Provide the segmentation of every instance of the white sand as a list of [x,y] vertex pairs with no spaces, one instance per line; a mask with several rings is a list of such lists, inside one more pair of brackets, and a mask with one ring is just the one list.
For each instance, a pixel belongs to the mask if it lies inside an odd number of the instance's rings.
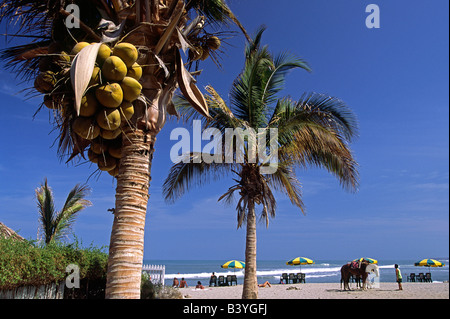
[[[338,283],[308,283],[304,284],[271,285],[273,287],[258,288],[259,299],[449,299],[449,283],[403,283],[403,290],[399,292],[397,283],[381,283],[379,288],[365,290],[355,289],[351,291],[342,291]],[[196,299],[241,299],[243,285],[229,287],[208,287],[204,290],[189,288],[185,288],[179,289],[185,298]],[[293,287],[297,289],[287,289]]]

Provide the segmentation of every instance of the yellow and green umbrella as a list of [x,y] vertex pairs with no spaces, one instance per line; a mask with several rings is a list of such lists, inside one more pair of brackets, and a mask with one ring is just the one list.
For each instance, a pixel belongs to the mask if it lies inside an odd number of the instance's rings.
[[424,259],[420,261],[415,263],[414,265],[417,266],[434,267],[442,267],[446,265],[443,263],[433,259]]
[[361,257],[363,258],[356,259],[352,261],[357,261],[362,262],[364,260],[368,261],[371,264],[378,264],[378,261],[372,258],[365,257]]
[[221,265],[221,268],[230,269],[241,269],[245,268],[245,263],[240,261],[234,260],[232,260],[225,263],[226,264]]
[[297,257],[295,258],[290,260],[285,263],[288,265],[300,265],[300,272],[301,270],[301,265],[315,264],[313,263],[316,263],[311,259],[304,257]]

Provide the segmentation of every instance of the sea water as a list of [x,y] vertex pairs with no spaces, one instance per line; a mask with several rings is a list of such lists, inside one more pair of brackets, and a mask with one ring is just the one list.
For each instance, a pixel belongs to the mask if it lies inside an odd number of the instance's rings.
[[[344,260],[316,260],[314,265],[290,266],[286,265],[286,261],[274,260],[259,260],[257,263],[257,271],[258,283],[263,283],[267,281],[273,284],[278,284],[282,273],[305,273],[307,283],[340,283],[340,268],[348,262]],[[236,275],[239,284],[243,284],[244,273],[244,269],[224,269],[219,266],[227,261],[213,260],[144,260],[144,264],[161,265],[165,265],[165,285],[171,285],[175,277],[179,279],[184,278],[190,287],[195,286],[199,280],[203,285],[208,286],[210,277],[213,271],[217,277],[219,276]],[[406,282],[406,278],[411,273],[417,274],[431,272],[433,282],[441,282],[449,280],[449,271],[448,260],[440,259],[441,262],[445,263],[445,267],[431,268],[414,266],[415,260],[378,260],[380,282],[396,282],[394,265],[398,264],[403,276],[403,282]]]

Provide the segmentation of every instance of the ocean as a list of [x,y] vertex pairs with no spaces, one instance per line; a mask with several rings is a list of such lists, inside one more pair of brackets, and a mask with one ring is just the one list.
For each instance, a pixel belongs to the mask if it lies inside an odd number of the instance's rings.
[[[165,265],[165,285],[171,285],[174,277],[180,279],[184,277],[189,286],[195,286],[199,280],[205,286],[209,285],[209,278],[214,271],[217,276],[234,274],[237,276],[238,284],[243,284],[244,271],[241,269],[224,269],[219,266],[227,261],[209,260],[144,260],[145,265]],[[436,268],[420,267],[413,266],[417,260],[378,260],[379,271],[380,275],[379,282],[395,282],[395,273],[394,264],[398,264],[401,270],[403,277],[403,281],[406,282],[406,276],[412,273],[416,274],[421,273],[431,272],[433,281],[438,282],[449,281],[449,272],[448,259],[438,259],[445,264],[445,266]],[[345,260],[316,260],[314,265],[301,265],[301,272],[306,274],[306,283],[340,283],[340,267],[348,262]],[[263,283],[267,281],[274,284],[279,284],[281,273],[296,273],[300,272],[300,266],[290,266],[286,265],[286,261],[274,260],[261,260],[257,262],[257,269],[258,283]]]

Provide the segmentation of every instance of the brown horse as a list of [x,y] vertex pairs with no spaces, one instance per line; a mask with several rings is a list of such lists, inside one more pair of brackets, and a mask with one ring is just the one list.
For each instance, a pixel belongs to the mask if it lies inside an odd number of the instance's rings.
[[363,289],[367,288],[366,287],[366,280],[368,276],[368,274],[366,271],[366,267],[370,264],[368,261],[364,260],[356,264],[356,266],[349,263],[341,267],[341,289],[342,287],[342,283],[344,283],[344,290],[351,290],[349,286],[349,282],[351,275],[362,278],[363,284]]

